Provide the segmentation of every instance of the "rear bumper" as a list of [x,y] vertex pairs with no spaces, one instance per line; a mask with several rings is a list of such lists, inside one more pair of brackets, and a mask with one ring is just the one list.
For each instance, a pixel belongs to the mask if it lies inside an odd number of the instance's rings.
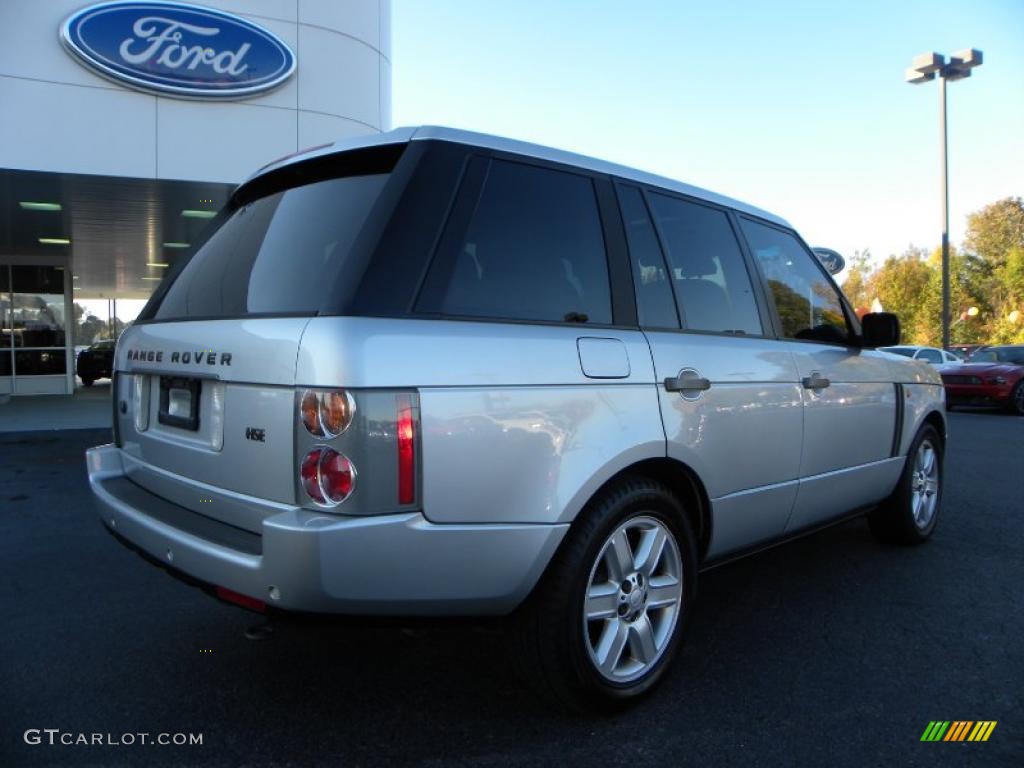
[[86,452],[89,480],[102,522],[124,542],[192,579],[264,601],[272,608],[306,612],[367,615],[499,615],[513,610],[532,590],[569,526],[565,525],[436,525],[417,512],[357,518],[331,515],[294,508],[265,517],[260,535],[242,530],[168,502],[127,479],[118,447],[106,444]]

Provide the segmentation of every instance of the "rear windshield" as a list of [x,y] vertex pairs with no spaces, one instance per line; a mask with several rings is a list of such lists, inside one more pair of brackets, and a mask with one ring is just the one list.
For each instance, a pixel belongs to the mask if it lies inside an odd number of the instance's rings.
[[148,317],[157,320],[211,319],[261,314],[315,314],[347,258],[390,174],[386,173],[327,179],[281,190],[248,202],[225,217],[220,225],[182,268]]

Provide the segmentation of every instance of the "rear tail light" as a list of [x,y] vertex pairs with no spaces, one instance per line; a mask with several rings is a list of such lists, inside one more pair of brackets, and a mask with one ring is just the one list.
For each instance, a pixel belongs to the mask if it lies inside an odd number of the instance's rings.
[[345,501],[351,494],[355,487],[356,473],[355,467],[347,457],[328,447],[318,447],[309,452],[304,458],[300,467],[300,474],[302,485],[307,495],[316,503],[323,506],[335,506]]
[[355,411],[355,402],[350,393],[344,390],[334,390],[324,391],[308,390],[303,393],[300,407],[302,420],[308,432],[316,437],[334,438],[343,433],[351,424]]
[[414,389],[369,389],[349,390],[339,387],[297,388],[293,407],[296,421],[294,425],[295,497],[300,505],[306,508],[358,516],[407,512],[422,502],[420,399]]
[[398,486],[399,504],[412,504],[415,500],[415,420],[413,410],[412,396],[400,393],[397,397]]

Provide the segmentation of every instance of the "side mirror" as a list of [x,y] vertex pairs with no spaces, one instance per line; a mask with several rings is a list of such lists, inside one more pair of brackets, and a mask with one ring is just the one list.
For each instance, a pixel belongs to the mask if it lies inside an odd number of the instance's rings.
[[866,314],[861,318],[863,346],[873,348],[899,345],[901,337],[901,326],[896,314],[884,312]]
[[816,256],[830,274],[835,275],[842,271],[845,267],[845,259],[836,251],[832,249],[821,247],[814,247],[812,250]]

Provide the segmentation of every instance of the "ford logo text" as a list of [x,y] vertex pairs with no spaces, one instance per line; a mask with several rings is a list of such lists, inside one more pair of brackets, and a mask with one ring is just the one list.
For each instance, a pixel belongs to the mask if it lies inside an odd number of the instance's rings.
[[285,43],[265,29],[237,16],[207,8],[177,3],[152,2],[111,2],[90,6],[70,16],[61,26],[61,38],[64,45],[78,60],[101,75],[140,90],[186,98],[205,99],[241,98],[266,91],[280,85],[292,75],[296,66],[295,55]]

